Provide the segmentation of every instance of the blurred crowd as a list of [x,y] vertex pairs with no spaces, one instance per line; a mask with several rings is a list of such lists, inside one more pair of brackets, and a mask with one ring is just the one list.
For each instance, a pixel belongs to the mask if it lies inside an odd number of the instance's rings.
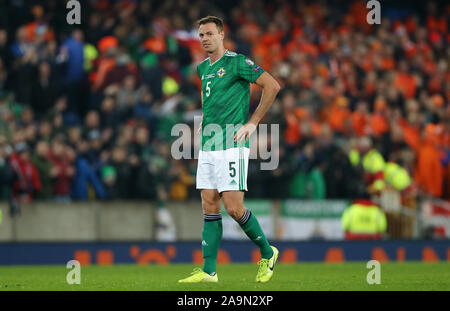
[[[198,41],[196,20],[207,15],[216,15],[225,19],[225,45],[227,49],[247,55],[281,82],[282,90],[262,123],[280,124],[279,168],[269,171],[260,170],[260,160],[250,160],[247,198],[355,198],[373,191],[364,165],[349,156],[352,151],[362,158],[374,148],[386,163],[394,162],[409,173],[416,193],[450,199],[450,36],[448,29],[450,6],[444,2],[429,1],[391,7],[383,2],[381,25],[367,25],[366,1],[204,1],[170,0],[166,1],[100,0],[82,1],[82,24],[67,25],[65,1],[19,1],[0,2],[0,198],[23,202],[46,200],[66,202],[73,200],[118,199],[185,200],[200,197],[195,188],[196,160],[174,160],[171,155],[171,127],[178,123],[194,124],[194,117],[201,116],[200,81],[196,74],[196,65],[207,57]],[[252,84],[250,114],[257,108],[262,89]]]

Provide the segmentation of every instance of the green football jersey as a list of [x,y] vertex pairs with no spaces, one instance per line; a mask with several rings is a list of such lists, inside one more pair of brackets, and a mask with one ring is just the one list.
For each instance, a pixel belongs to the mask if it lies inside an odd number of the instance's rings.
[[[227,50],[221,58],[211,64],[209,57],[197,66],[197,71],[198,75],[201,80],[203,96],[202,101],[202,110],[203,116],[202,125],[201,150],[208,151],[223,150],[235,147],[239,147],[238,143],[234,141],[234,136],[238,128],[248,122],[249,117],[250,83],[254,83],[264,70],[242,54],[238,54]],[[248,141],[245,146],[249,147]],[[241,146],[245,145],[241,142]]]

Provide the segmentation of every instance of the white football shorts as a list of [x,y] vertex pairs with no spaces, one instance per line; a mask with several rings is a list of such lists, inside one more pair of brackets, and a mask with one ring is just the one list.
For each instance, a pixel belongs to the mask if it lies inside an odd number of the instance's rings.
[[217,189],[219,193],[226,191],[241,191],[239,190],[247,191],[247,178],[249,154],[250,152],[249,148],[243,147],[238,147],[215,151],[199,151],[198,163],[196,179],[196,189]]

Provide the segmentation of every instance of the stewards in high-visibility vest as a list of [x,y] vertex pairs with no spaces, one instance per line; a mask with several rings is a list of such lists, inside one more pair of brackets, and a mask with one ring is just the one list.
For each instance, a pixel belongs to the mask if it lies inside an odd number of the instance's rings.
[[369,200],[362,199],[360,200],[355,200],[354,203],[345,210],[342,216],[341,223],[342,227],[345,232],[346,239],[380,239],[386,230],[387,225],[386,216],[379,206]]
[[406,189],[411,185],[412,181],[410,176],[407,170],[401,166],[394,162],[389,162],[385,164],[384,173],[384,178],[386,182],[398,191],[402,191]]
[[370,148],[367,152],[360,153],[357,149],[352,149],[349,154],[350,163],[354,166],[359,166],[363,169],[365,182],[368,186],[368,191],[371,193],[375,192],[372,190],[379,191],[380,186],[384,188],[383,174],[383,170],[385,166],[385,162],[383,157],[379,151],[374,148]]
[[[411,178],[407,170],[395,162],[385,162],[380,152],[375,149],[371,149],[369,152],[365,153],[362,159],[362,166],[366,176],[366,181],[369,185],[369,193],[379,192],[385,189],[387,185],[396,190],[401,192],[407,189],[411,186],[412,182]],[[356,149],[352,149],[349,154],[349,159],[353,166],[356,166],[360,164],[360,154]]]

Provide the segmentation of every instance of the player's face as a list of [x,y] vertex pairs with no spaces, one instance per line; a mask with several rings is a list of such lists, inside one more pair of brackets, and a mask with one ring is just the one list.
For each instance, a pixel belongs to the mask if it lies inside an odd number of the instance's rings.
[[206,24],[200,25],[199,30],[199,34],[200,42],[204,50],[208,53],[212,53],[218,49],[223,43],[224,36],[224,32],[219,32],[219,31],[215,23],[208,23]]

